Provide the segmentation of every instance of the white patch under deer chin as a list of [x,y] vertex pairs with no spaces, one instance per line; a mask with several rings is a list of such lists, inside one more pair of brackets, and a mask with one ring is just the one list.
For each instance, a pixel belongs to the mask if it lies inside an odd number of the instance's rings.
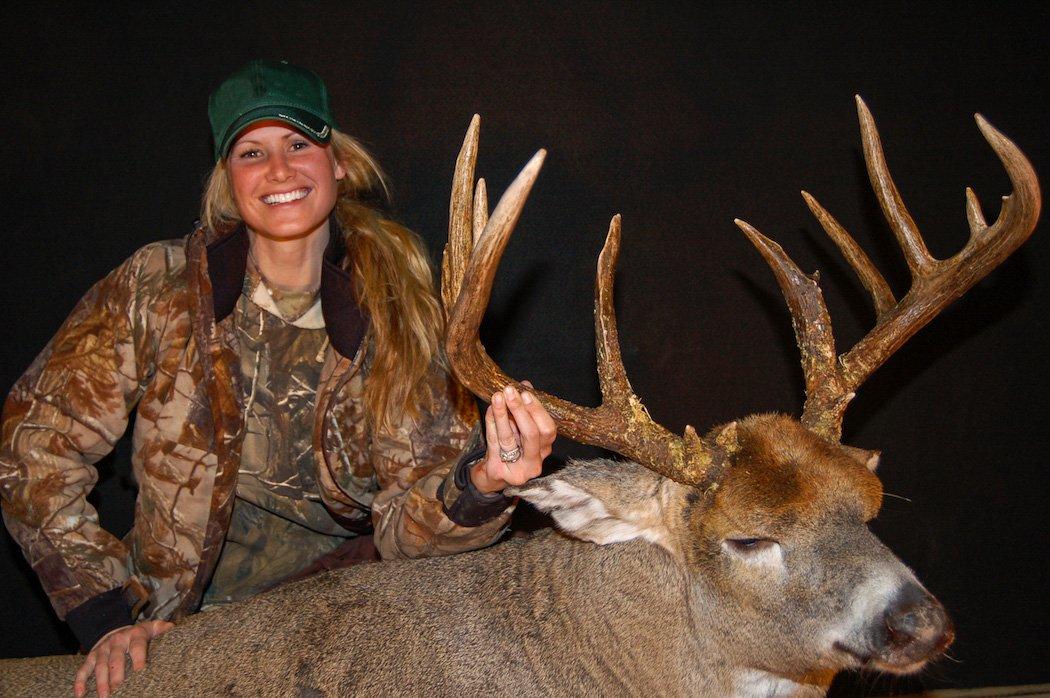
[[763,671],[752,669],[745,669],[734,673],[733,690],[733,696],[741,698],[769,698],[773,697],[782,698],[803,698],[824,696],[826,692],[826,687],[796,682],[790,679]]

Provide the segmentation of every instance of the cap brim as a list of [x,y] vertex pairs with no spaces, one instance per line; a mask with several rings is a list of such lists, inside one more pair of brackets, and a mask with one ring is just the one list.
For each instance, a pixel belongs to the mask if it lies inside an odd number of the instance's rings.
[[276,120],[286,123],[301,132],[312,140],[319,143],[326,143],[330,140],[331,128],[325,120],[310,112],[301,109],[280,105],[275,106],[263,106],[252,109],[234,121],[227,130],[226,134],[216,150],[217,160],[227,156],[230,147],[243,130],[253,124],[265,121]]

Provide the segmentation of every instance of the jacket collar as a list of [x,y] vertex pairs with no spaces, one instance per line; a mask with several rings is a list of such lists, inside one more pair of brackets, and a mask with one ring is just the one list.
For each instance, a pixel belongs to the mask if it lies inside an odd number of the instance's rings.
[[[332,346],[342,356],[352,358],[356,355],[368,325],[368,318],[354,295],[352,276],[344,267],[347,255],[343,234],[333,215],[330,219],[330,240],[323,255],[320,291],[321,307],[327,333]],[[215,323],[219,323],[232,313],[242,292],[248,257],[249,239],[245,226],[241,224],[230,233],[220,237],[207,244],[207,269],[212,291]]]

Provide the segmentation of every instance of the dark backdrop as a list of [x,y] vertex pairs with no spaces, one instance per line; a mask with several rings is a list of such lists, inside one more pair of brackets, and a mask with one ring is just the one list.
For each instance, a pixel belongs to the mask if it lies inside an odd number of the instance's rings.
[[[877,118],[897,181],[935,255],[950,256],[966,241],[963,188],[972,183],[991,218],[1010,184],[971,119],[978,109],[1019,144],[1042,174],[1049,171],[1045,125],[1047,12],[988,4],[821,5],[575,4],[571,8],[513,3],[465,6],[266,3],[239,10],[181,4],[126,11],[53,4],[3,15],[5,196],[0,307],[7,329],[0,366],[0,392],[6,392],[86,289],[140,245],[189,232],[212,151],[205,113],[208,93],[225,75],[253,57],[285,58],[315,68],[329,83],[340,124],[369,147],[390,174],[399,218],[423,235],[435,256],[443,243],[453,161],[472,113],[484,116],[479,168],[495,198],[537,147],[551,151],[500,272],[485,331],[490,349],[511,373],[581,404],[597,402],[590,310],[594,262],[612,213],[623,213],[624,248],[617,282],[621,338],[630,379],[656,419],[678,432],[688,423],[701,428],[755,411],[799,412],[803,389],[788,316],[770,272],[730,221],[741,216],[780,240],[805,270],[820,268],[841,348],[852,345],[873,321],[865,297],[805,209],[797,190],[805,187],[851,229],[903,294],[907,276],[866,181],[852,95],[864,95]],[[846,441],[885,452],[880,474],[890,494],[874,527],[952,611],[959,637],[947,657],[916,680],[849,679],[837,689],[841,694],[890,692],[925,687],[1047,682],[1046,467],[1039,427],[1047,407],[1044,340],[1050,231],[1042,230],[1009,261],[917,336],[865,385],[846,419]],[[0,657],[52,653],[73,647],[6,533],[0,535]],[[132,499],[126,441],[103,464],[97,500],[104,524],[119,534],[128,529]],[[594,453],[560,441],[560,454]]]

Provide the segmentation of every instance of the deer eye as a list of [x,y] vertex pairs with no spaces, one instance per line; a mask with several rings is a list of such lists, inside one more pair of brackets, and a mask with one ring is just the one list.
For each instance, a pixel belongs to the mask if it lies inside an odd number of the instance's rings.
[[738,538],[736,539],[725,539],[725,545],[734,552],[742,554],[753,554],[769,551],[780,545],[774,540],[766,538]]
[[734,563],[769,572],[774,571],[781,573],[785,570],[784,554],[780,544],[775,540],[769,538],[753,537],[745,538],[728,538],[723,540],[722,545],[728,559]]

